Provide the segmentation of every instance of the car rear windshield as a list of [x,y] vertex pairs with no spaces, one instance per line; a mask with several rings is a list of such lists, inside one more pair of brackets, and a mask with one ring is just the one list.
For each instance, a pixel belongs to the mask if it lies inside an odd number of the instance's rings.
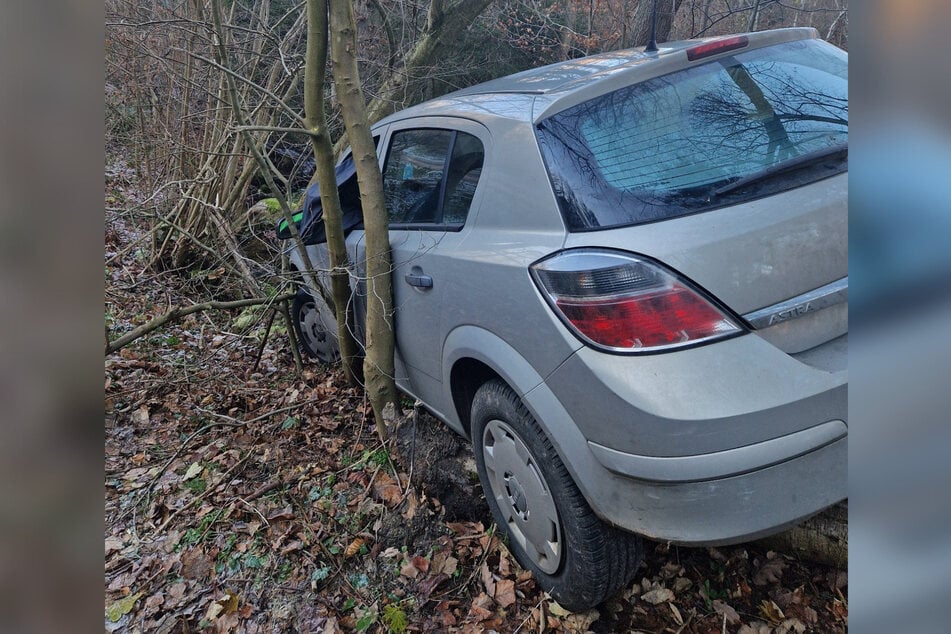
[[847,169],[848,111],[847,84],[847,56],[840,50],[819,40],[805,40],[739,53],[613,91],[553,115],[538,124],[537,135],[566,224],[573,232],[657,221],[752,200],[834,175]]

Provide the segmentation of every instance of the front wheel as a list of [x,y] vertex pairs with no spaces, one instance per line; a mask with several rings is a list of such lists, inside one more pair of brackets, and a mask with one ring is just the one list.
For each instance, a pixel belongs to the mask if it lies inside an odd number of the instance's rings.
[[632,579],[641,560],[642,546],[638,537],[607,525],[595,515],[578,489],[547,436],[512,389],[500,380],[491,380],[478,389],[472,404],[472,437],[478,471],[490,509],[496,522],[508,537],[511,550],[521,565],[532,571],[543,589],[548,592],[564,607],[573,611],[587,610],[609,598]]
[[314,358],[323,363],[333,363],[340,357],[337,342],[336,328],[331,309],[321,300],[315,300],[313,296],[302,289],[297,291],[293,303],[291,312],[292,320],[302,351],[309,357]]

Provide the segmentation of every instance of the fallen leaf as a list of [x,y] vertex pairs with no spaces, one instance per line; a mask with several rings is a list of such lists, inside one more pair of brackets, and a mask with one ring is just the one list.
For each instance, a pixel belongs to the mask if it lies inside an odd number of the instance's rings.
[[401,575],[411,579],[415,579],[419,574],[419,570],[415,566],[412,560],[407,560],[401,568],[400,573]]
[[738,630],[737,634],[772,634],[772,628],[768,625],[760,621],[754,621],[749,624],[745,624]]
[[777,627],[774,634],[788,634],[791,632],[795,632],[798,634],[803,634],[806,630],[806,625],[799,620],[794,618],[789,618],[782,621]]
[[212,572],[213,566],[211,558],[199,548],[194,548],[184,552],[181,559],[182,563],[182,577],[188,579],[201,580]]
[[429,561],[425,558],[417,555],[412,558],[413,565],[422,573],[427,573],[429,569]]
[[290,505],[284,508],[271,514],[266,518],[268,522],[286,521],[294,519],[295,515]]
[[183,481],[187,481],[194,478],[202,473],[203,467],[197,462],[193,462],[188,468],[185,473],[183,477]]
[[508,579],[502,579],[496,583],[494,598],[495,600],[501,607],[506,608],[515,603],[516,599],[515,588],[515,581]]
[[168,591],[168,598],[176,602],[180,602],[184,597],[185,592],[187,588],[185,583],[178,583],[171,585]]
[[149,409],[147,405],[143,404],[137,410],[133,412],[132,419],[133,423],[140,425],[144,425],[149,422],[150,414]]
[[439,624],[445,629],[456,625],[457,621],[449,607],[449,602],[445,601],[439,603],[436,607],[437,616],[439,620]]
[[684,577],[679,577],[674,580],[672,589],[675,594],[676,595],[681,593],[688,589],[693,585],[693,581],[691,579]]
[[848,616],[848,608],[845,603],[837,599],[833,599],[832,603],[827,606],[829,610],[837,620],[845,620]]
[[212,601],[209,605],[204,618],[208,621],[214,621],[223,613],[225,608],[218,601]]
[[583,613],[574,613],[565,617],[562,625],[567,632],[576,633],[580,634],[589,632],[591,624],[600,618],[600,611],[593,609]]
[[144,609],[147,614],[155,612],[165,601],[165,597],[162,592],[158,592],[147,598],[144,605]]
[[111,592],[123,591],[124,596],[129,594],[129,589],[136,579],[136,575],[130,573],[124,573],[119,575],[114,578],[107,588]]
[[235,612],[233,613],[227,613],[219,617],[215,623],[216,627],[216,631],[220,634],[227,634],[234,631],[238,628],[240,621],[240,616]]
[[106,538],[105,539],[105,556],[107,557],[114,552],[120,551],[124,546],[123,540],[120,538],[111,536]]
[[560,605],[556,601],[552,600],[548,605],[548,612],[554,616],[563,617],[573,614],[568,610]]
[[511,566],[509,558],[507,557],[505,553],[501,553],[498,567],[499,573],[502,577],[508,577],[511,573]]
[[726,617],[726,621],[731,625],[739,622],[740,619],[739,615],[733,607],[721,600],[717,599],[712,601],[712,606],[715,612],[720,615]]
[[441,564],[438,569],[433,572],[444,574],[448,576],[452,576],[456,572],[458,565],[458,560],[454,557],[449,556]]
[[641,595],[641,599],[653,605],[657,605],[664,602],[674,601],[675,597],[672,591],[666,588],[656,588]]
[[775,625],[781,622],[786,617],[777,604],[771,600],[764,599],[760,602],[759,611],[760,615],[767,619],[771,623]]
[[136,467],[128,471],[123,475],[123,479],[130,482],[133,482],[148,475],[148,468],[144,467]]
[[483,592],[478,595],[473,601],[470,607],[469,615],[475,617],[477,621],[483,621],[489,619],[494,615],[494,611],[490,609],[492,606],[492,601],[487,594]]
[[761,586],[771,583],[778,583],[781,579],[783,571],[787,564],[780,557],[775,557],[765,562],[756,572],[753,577],[754,584]]
[[392,508],[398,505],[402,499],[402,493],[399,487],[395,484],[374,484],[374,494],[379,499],[388,507]]
[[238,595],[229,589],[224,596],[220,597],[217,601],[223,605],[225,614],[235,613],[238,609],[239,601]]
[[109,620],[114,623],[119,621],[121,617],[129,613],[133,608],[135,603],[143,596],[143,592],[138,592],[116,601],[109,606],[106,611],[106,615]]
[[458,535],[457,540],[463,540],[479,538],[483,536],[485,529],[481,522],[446,522],[447,527]]
[[427,601],[432,593],[439,584],[450,578],[447,574],[439,573],[428,577],[420,582],[417,587],[417,597],[421,605]]
[[667,604],[670,609],[675,620],[680,627],[684,624],[683,618],[679,610],[674,603],[669,603]]
[[489,570],[487,565],[484,561],[480,568],[480,574],[483,585],[489,596],[495,596],[496,584],[491,572]]
[[366,544],[366,540],[360,537],[356,537],[347,547],[344,552],[344,557],[348,558],[352,557],[358,553],[361,548]]
[[406,497],[406,508],[402,513],[403,519],[411,520],[415,517],[418,507],[418,500],[414,490],[410,489]]

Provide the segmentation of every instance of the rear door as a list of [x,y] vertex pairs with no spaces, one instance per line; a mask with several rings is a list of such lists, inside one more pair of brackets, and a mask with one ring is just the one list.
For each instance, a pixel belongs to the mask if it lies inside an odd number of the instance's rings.
[[464,287],[465,279],[459,279],[454,254],[468,235],[478,202],[478,189],[488,143],[488,132],[484,127],[471,121],[434,117],[391,124],[386,142],[382,169],[387,211],[389,217],[397,354],[397,380],[401,387],[414,394],[435,409],[441,408],[442,347],[446,337],[454,295]]

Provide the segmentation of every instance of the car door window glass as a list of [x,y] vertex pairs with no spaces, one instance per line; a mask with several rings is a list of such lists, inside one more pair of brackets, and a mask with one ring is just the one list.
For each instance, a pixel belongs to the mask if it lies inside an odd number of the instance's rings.
[[384,169],[384,188],[390,225],[431,225],[435,227],[460,227],[465,223],[481,173],[484,160],[483,142],[469,133],[434,129],[416,129],[396,132],[393,136]]
[[436,223],[439,219],[439,205],[446,160],[453,137],[453,131],[425,129],[401,131],[394,134],[384,170],[384,191],[390,224],[407,224]]
[[484,151],[481,141],[475,136],[462,132],[458,132],[455,140],[447,174],[445,200],[443,210],[443,224],[452,225],[462,225],[466,220],[482,170],[484,159]]

